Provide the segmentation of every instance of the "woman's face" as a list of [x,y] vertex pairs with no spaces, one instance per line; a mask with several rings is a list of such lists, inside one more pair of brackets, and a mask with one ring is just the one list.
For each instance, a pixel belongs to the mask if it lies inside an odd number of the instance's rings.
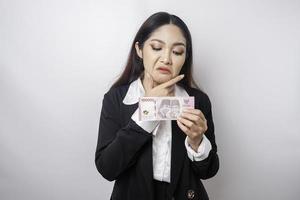
[[172,24],[168,24],[160,27],[154,31],[151,35],[145,42],[142,50],[138,48],[138,43],[135,44],[135,46],[137,53],[143,60],[145,71],[149,73],[157,84],[163,83],[173,78],[178,75],[185,61],[186,55],[186,40],[181,31],[178,27]]

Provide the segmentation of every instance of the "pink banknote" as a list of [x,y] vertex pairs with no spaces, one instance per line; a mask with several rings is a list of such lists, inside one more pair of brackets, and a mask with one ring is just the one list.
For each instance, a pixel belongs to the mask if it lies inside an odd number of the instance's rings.
[[188,108],[194,108],[194,97],[190,96],[191,97],[141,97],[139,101],[139,120],[142,121],[163,120],[176,120],[177,118],[181,113],[183,109]]

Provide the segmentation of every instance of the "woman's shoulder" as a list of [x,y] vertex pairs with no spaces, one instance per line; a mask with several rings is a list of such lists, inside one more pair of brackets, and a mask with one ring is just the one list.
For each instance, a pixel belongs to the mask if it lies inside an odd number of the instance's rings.
[[128,90],[130,84],[124,84],[126,85],[115,86],[117,87],[112,87],[104,94],[104,98],[107,98],[113,101],[122,101],[126,94]]
[[190,96],[194,96],[195,100],[196,107],[203,108],[206,110],[206,109],[210,109],[211,105],[211,102],[208,94],[202,90],[201,89],[188,86],[184,86],[184,88]]
[[198,88],[188,86],[184,86],[184,88],[190,96],[194,96],[201,99],[205,99],[209,100],[209,97],[207,93],[202,90]]

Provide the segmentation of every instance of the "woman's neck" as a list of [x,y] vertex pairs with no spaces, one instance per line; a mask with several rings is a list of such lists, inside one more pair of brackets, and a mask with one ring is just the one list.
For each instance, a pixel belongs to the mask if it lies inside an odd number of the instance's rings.
[[[140,77],[143,87],[145,88],[146,83],[147,85],[146,81],[150,81],[147,79],[146,80],[143,73]],[[155,87],[159,85],[159,83],[155,82],[152,78],[153,83],[153,87]]]

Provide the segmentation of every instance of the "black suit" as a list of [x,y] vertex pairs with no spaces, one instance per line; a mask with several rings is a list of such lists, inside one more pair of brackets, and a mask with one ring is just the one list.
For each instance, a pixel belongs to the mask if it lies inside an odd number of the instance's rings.
[[[98,141],[95,156],[95,161],[97,169],[104,178],[110,181],[116,180],[111,197],[112,200],[153,200],[153,178],[152,155],[152,134],[150,134],[136,124],[131,118],[132,115],[137,108],[139,104],[130,105],[126,105],[122,102],[130,85],[125,85],[110,90],[104,95],[100,120]],[[184,142],[186,136],[177,125],[176,121],[172,121],[172,141],[171,164],[171,182],[168,193],[171,199],[173,196],[176,200],[195,199],[207,200],[208,196],[204,187],[200,179],[207,179],[214,176],[217,172],[219,168],[219,161],[217,153],[217,147],[215,142],[214,127],[211,109],[211,104],[207,95],[199,90],[188,87],[184,87],[188,94],[195,97],[195,108],[200,109],[204,114],[207,120],[208,129],[205,134],[211,143],[212,147],[208,157],[202,161],[192,161],[188,158],[186,148]]]

